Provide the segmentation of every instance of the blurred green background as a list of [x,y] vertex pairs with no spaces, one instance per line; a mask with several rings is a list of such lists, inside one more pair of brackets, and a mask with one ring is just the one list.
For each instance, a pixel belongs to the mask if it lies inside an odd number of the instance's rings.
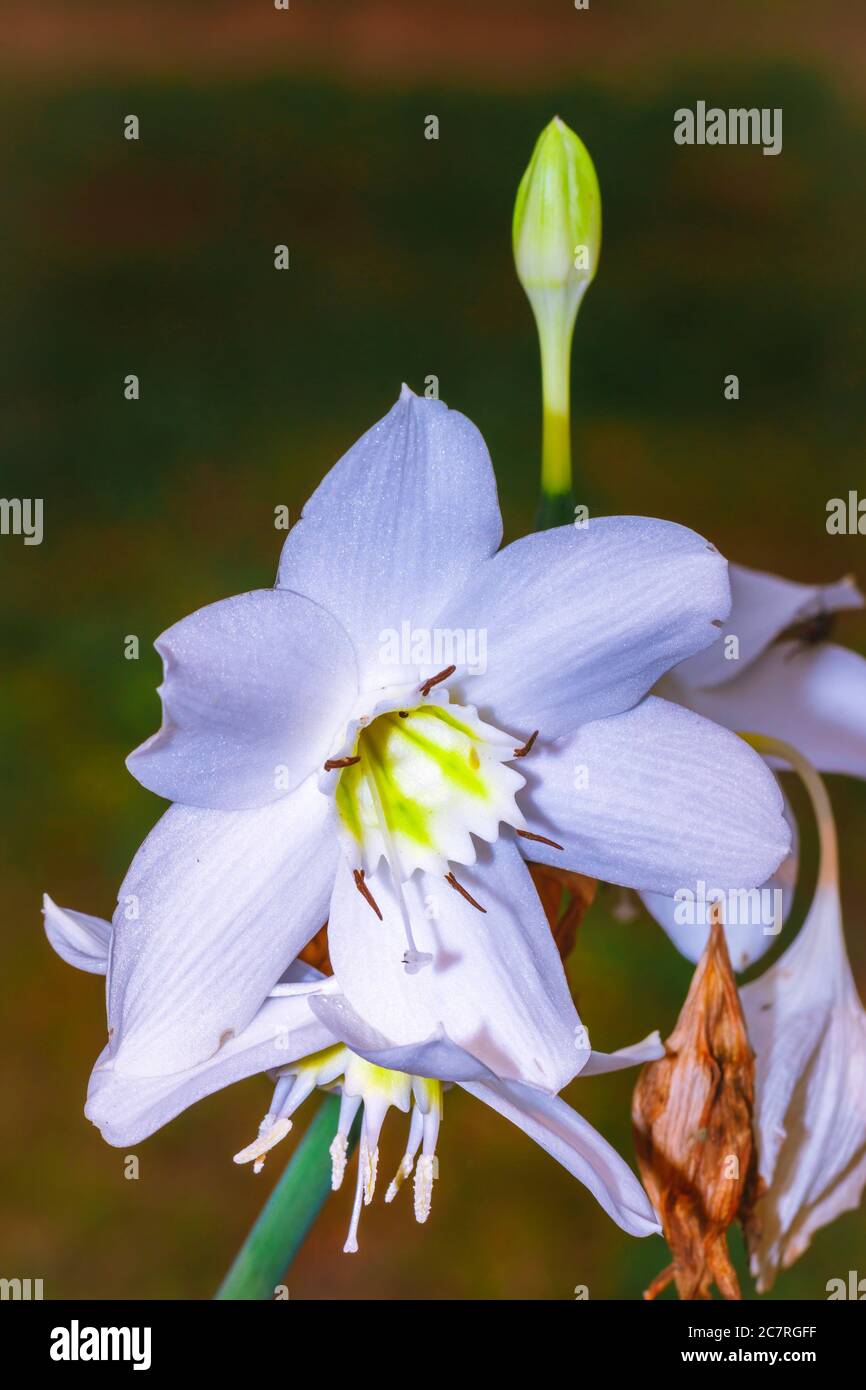
[[[698,528],[733,559],[809,581],[866,573],[862,539],[826,535],[826,500],[863,487],[866,117],[851,45],[866,39],[858,5],[734,4],[698,19],[688,1],[626,0],[578,14],[570,4],[293,3],[287,14],[236,4],[16,6],[1,73],[3,495],[45,497],[45,543],[0,538],[3,622],[2,881],[5,907],[0,1174],[0,1275],[44,1278],[46,1297],[209,1298],[280,1168],[279,1157],[258,1181],[230,1157],[252,1135],[270,1091],[258,1077],[203,1103],[139,1148],[141,1179],[124,1180],[122,1151],[109,1149],[81,1114],[88,1071],[104,1037],[102,984],[59,963],[40,934],[40,895],[109,917],[124,868],[163,805],[125,773],[123,755],[158,725],[156,634],[203,603],[272,582],[280,545],[273,508],[286,503],[294,516],[327,467],[392,403],[403,379],[418,390],[435,373],[443,400],[469,414],[487,438],[497,470],[508,539],[531,528],[537,484],[539,414],[535,330],[510,264],[510,205],[538,131],[557,112],[582,135],[596,162],[605,202],[602,268],[579,316],[574,375],[576,494],[599,511],[665,516]],[[340,1254],[352,1193],[333,1197],[287,1280],[292,1298],[569,1298],[580,1283],[595,1297],[635,1298],[668,1259],[660,1240],[630,1241],[550,1158],[467,1095],[448,1097],[432,1220],[416,1228],[409,1199],[365,1210],[358,1257]],[[648,919],[618,923],[603,896],[582,928],[569,970],[595,1046],[613,1048],[674,1022],[692,971]],[[766,159],[757,148],[681,149],[673,143],[673,110],[696,102],[784,108],[784,154]],[[850,951],[865,996],[866,788],[835,778]],[[777,1284],[773,1296],[824,1298],[826,1279],[865,1269],[863,1212],[843,1216]],[[630,1074],[575,1083],[569,1098],[630,1158]],[[386,1127],[383,1172],[398,1162],[404,1131],[397,1117]],[[865,648],[864,619],[846,619],[842,639]],[[740,375],[741,400],[722,399],[726,373]],[[275,244],[290,246],[291,270],[273,270]],[[140,116],[140,141],[122,139],[126,114]],[[124,401],[123,378],[140,376],[141,400]],[[140,636],[141,660],[123,659],[127,634]],[[439,115],[439,142],[424,140],[425,115]]]

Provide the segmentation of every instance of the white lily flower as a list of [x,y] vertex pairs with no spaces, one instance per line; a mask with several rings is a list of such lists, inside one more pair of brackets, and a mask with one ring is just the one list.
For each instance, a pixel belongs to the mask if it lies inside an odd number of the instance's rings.
[[[851,577],[829,585],[805,585],[732,564],[730,568],[732,607],[719,640],[677,666],[660,683],[659,692],[732,729],[746,729],[779,738],[796,747],[818,770],[866,777],[866,658],[827,640],[833,614],[863,607],[864,597]],[[737,637],[738,657],[726,657],[731,637]]]
[[[657,1233],[660,1227],[648,1197],[630,1168],[600,1134],[560,1098],[515,1081],[502,1081],[471,1053],[453,1043],[442,1030],[414,1047],[397,1047],[363,1022],[340,992],[335,980],[297,962],[243,1031],[211,1059],[171,1076],[129,1077],[118,1070],[107,1047],[96,1063],[89,1086],[86,1113],[110,1144],[123,1147],[139,1143],[201,1098],[247,1076],[269,1070],[276,1079],[273,1099],[255,1140],[235,1155],[235,1162],[261,1170],[268,1152],[291,1131],[293,1114],[317,1087],[341,1092],[340,1116],[331,1149],[333,1189],[341,1187],[347,1166],[350,1128],[360,1109],[361,1127],[354,1203],[345,1251],[355,1252],[361,1206],[372,1201],[377,1182],[379,1134],[389,1108],[411,1113],[406,1152],[384,1196],[391,1203],[402,1184],[414,1174],[414,1212],[417,1222],[427,1221],[438,1164],[436,1148],[445,1085],[455,1083],[516,1124],[586,1186],[616,1223],[635,1237]],[[65,960],[89,971],[106,971],[111,924],[62,908],[45,898],[45,926],[52,945]],[[612,1054],[588,1053],[582,1075],[600,1074],[657,1059],[665,1053],[657,1032],[640,1043]]]
[[128,759],[141,783],[175,802],[142,845],[120,890],[108,983],[110,1045],[116,1067],[133,1076],[178,1071],[203,1062],[245,1029],[275,981],[327,918],[331,959],[345,996],[368,1023],[399,1046],[418,1042],[440,1028],[499,1075],[558,1091],[581,1066],[572,1040],[578,1022],[560,961],[523,855],[619,883],[667,892],[703,871],[724,885],[766,879],[787,851],[778,787],[759,757],[729,733],[666,701],[642,698],[667,668],[713,641],[730,602],[725,563],[712,546],[684,527],[644,518],[607,518],[523,538],[496,554],[502,531],[492,466],[481,436],[466,417],[405,390],[392,410],[354,445],[320,484],[285,543],[276,587],[215,603],[172,626],[156,643],[165,663],[163,728]]
[[797,938],[771,969],[740,991],[750,1038],[756,1057],[756,1128],[760,1175],[767,1189],[757,1203],[748,1234],[752,1270],[760,1293],[770,1289],[779,1271],[788,1267],[807,1249],[815,1233],[841,1213],[858,1207],[866,1180],[866,1018],[846,954],[841,915],[836,832],[829,797],[814,769],[783,743],[768,738],[762,742],[768,754],[789,759],[807,783],[818,823],[820,846],[818,879],[812,904]]

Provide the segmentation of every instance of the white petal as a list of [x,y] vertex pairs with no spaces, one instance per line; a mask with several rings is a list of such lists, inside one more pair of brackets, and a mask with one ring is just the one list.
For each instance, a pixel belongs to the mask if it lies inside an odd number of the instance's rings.
[[760,757],[738,737],[668,702],[649,696],[635,710],[581,727],[575,735],[547,745],[540,739],[520,767],[529,782],[519,801],[529,829],[563,845],[563,853],[534,842],[523,842],[525,853],[534,860],[575,870],[617,884],[671,894],[703,878],[723,888],[754,886],[768,878],[788,852],[790,836],[777,783]]
[[138,1077],[123,1075],[114,1068],[107,1049],[98,1060],[91,1077],[85,1112],[109,1144],[123,1146],[140,1142],[201,1098],[251,1075],[283,1066],[331,1045],[333,1038],[310,1010],[308,995],[268,1000],[243,1031],[208,1061],[170,1076]]
[[665,683],[670,695],[729,728],[768,734],[792,744],[820,770],[866,777],[866,660],[857,653],[831,643],[809,646],[794,641],[775,644],[735,680],[711,689],[686,689]]
[[640,894],[644,904],[681,954],[696,964],[702,955],[719,901],[730,960],[735,972],[743,971],[756,962],[772,948],[788,916],[793,902],[797,883],[799,844],[796,821],[783,793],[785,818],[791,833],[791,851],[773,875],[759,888],[725,890],[725,900],[720,900],[712,885],[703,880],[689,885],[688,892],[678,901],[662,894],[646,892]]
[[45,932],[52,947],[63,960],[79,969],[96,974],[106,974],[111,928],[111,924],[103,919],[69,909],[59,908],[46,893],[43,899],[43,908]]
[[221,812],[174,806],[163,816],[139,851],[120,890],[109,973],[109,1019],[115,1067],[131,1075],[169,1074],[205,1060],[244,1028],[295,955],[326,920],[338,852],[328,803],[311,778],[291,795],[270,806],[244,812]]
[[213,809],[250,808],[278,800],[324,762],[357,694],[357,674],[352,646],[337,622],[320,607],[296,594],[267,590],[243,594],[205,607],[170,627],[154,644],[164,660],[163,727],[128,757],[127,767],[144,786],[170,800]]
[[547,739],[565,735],[581,724],[634,706],[665,670],[714,640],[730,603],[725,561],[696,533],[674,524],[648,518],[610,517],[591,520],[588,530],[565,527],[521,538],[480,567],[465,589],[451,601],[437,621],[445,629],[480,629],[486,633],[487,668],[478,674],[456,675],[453,684],[462,702],[474,704],[495,725],[524,736],[539,728]]
[[[369,877],[368,885],[385,919],[381,923],[358,891],[345,863],[338,870],[329,923],[329,951],[335,974],[351,1006],[375,1029],[398,1045],[422,1042],[441,1027],[453,1041],[479,1059],[496,1074],[526,1080],[550,1090],[559,1090],[580,1068],[589,1053],[578,1049],[575,1038],[579,1024],[562,966],[530,875],[513,843],[500,839],[494,846],[480,846],[477,864],[459,869],[459,882],[487,911],[482,914],[440,878],[418,872],[403,887],[412,938],[410,942],[387,868]],[[403,955],[412,950],[429,961],[406,970]]]
[[420,1077],[456,1082],[475,1080],[495,1080],[494,1073],[468,1051],[454,1043],[440,1027],[431,1036],[415,1043],[399,1045],[369,1025],[352,1007],[343,994],[336,992],[316,993],[310,997],[311,1009],[334,1036],[358,1055],[380,1067]]
[[[862,607],[865,599],[850,576],[834,584],[812,585],[798,583],[770,574],[731,564],[729,568],[732,605],[723,632],[717,641],[676,667],[675,678],[688,689],[723,684],[738,677],[785,629],[821,614]],[[736,660],[725,658],[726,640],[731,634],[738,638],[738,656]]]
[[363,685],[369,687],[396,682],[395,672],[379,659],[388,632],[400,633],[405,621],[411,630],[428,628],[451,594],[460,588],[479,563],[494,552],[501,541],[501,522],[492,467],[484,441],[472,422],[438,401],[419,398],[405,388],[395,406],[343,456],[312,495],[286,541],[280,561],[278,584],[313,598],[337,617],[355,643]]
[[658,1220],[647,1195],[632,1171],[612,1146],[594,1128],[559,1097],[544,1095],[530,1087],[513,1082],[472,1082],[464,1084],[464,1088],[523,1130],[590,1190],[602,1207],[624,1231],[638,1237],[661,1233]]
[[662,1058],[665,1054],[665,1047],[661,1040],[658,1030],[654,1031],[638,1043],[619,1049],[612,1053],[606,1053],[593,1050],[587,1063],[580,1073],[581,1078],[614,1072]]
[[764,975],[740,991],[750,1039],[756,1058],[756,1127],[760,1173],[767,1187],[756,1205],[757,1226],[748,1233],[752,1268],[761,1292],[770,1288],[779,1270],[787,1267],[808,1247],[815,1232],[839,1214],[859,1204],[866,1175],[866,1018],[847,959],[842,929],[835,830],[826,794],[818,782],[818,792],[811,788],[819,818],[821,857],[817,889],[804,925],[792,945]]

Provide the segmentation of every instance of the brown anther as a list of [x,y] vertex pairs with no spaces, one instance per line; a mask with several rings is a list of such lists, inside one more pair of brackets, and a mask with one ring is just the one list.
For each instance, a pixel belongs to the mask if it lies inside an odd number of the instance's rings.
[[448,873],[445,877],[445,881],[479,911],[486,914],[486,909],[478,903],[456,879],[452,873]]
[[531,750],[538,736],[539,731],[535,730],[531,735],[524,745],[514,750],[513,757],[518,758],[525,757]]
[[420,688],[420,693],[425,696],[428,695],[433,687],[449,677],[455,672],[456,666],[452,664],[436,675],[425,681]]
[[521,829],[517,829],[516,834],[528,840],[545,844],[558,850],[562,851],[564,847],[551,839],[541,835]]
[[383,919],[382,914],[366,882],[363,869],[357,869],[353,871],[353,875],[356,887],[361,894],[369,904],[381,922]]
[[360,755],[327,760],[324,764],[324,770],[328,771],[351,766],[360,762]]
[[402,710],[398,712],[400,718],[408,718],[408,711],[402,711]]

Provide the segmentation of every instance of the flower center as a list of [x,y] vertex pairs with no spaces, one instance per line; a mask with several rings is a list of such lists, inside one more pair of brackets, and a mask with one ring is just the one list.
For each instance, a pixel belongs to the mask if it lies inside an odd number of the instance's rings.
[[260,1123],[258,1139],[234,1156],[236,1164],[252,1163],[255,1173],[262,1170],[267,1152],[292,1129],[291,1116],[316,1086],[341,1091],[341,1104],[337,1130],[330,1147],[333,1191],[341,1187],[347,1166],[350,1130],[358,1112],[362,1107],[355,1196],[345,1252],[352,1253],[358,1250],[357,1236],[361,1207],[372,1202],[377,1180],[380,1132],[388,1109],[393,1106],[411,1115],[407,1147],[384,1199],[391,1203],[405,1180],[414,1173],[414,1211],[417,1222],[425,1223],[430,1211],[433,1181],[439,1175],[436,1146],[443,1105],[443,1083],[380,1067],[361,1058],[342,1045],[335,1045],[279,1070],[271,1108]]
[[341,831],[351,862],[371,874],[384,856],[398,880],[408,879],[415,870],[446,874],[448,862],[471,864],[476,858],[472,835],[493,843],[498,838],[500,822],[522,827],[523,820],[514,799],[526,780],[514,769],[504,765],[518,753],[515,738],[483,722],[471,706],[449,705],[446,691],[434,690],[419,701],[418,687],[413,688],[411,701],[383,710],[369,721],[359,720],[345,756],[328,765],[340,771],[334,792]]

